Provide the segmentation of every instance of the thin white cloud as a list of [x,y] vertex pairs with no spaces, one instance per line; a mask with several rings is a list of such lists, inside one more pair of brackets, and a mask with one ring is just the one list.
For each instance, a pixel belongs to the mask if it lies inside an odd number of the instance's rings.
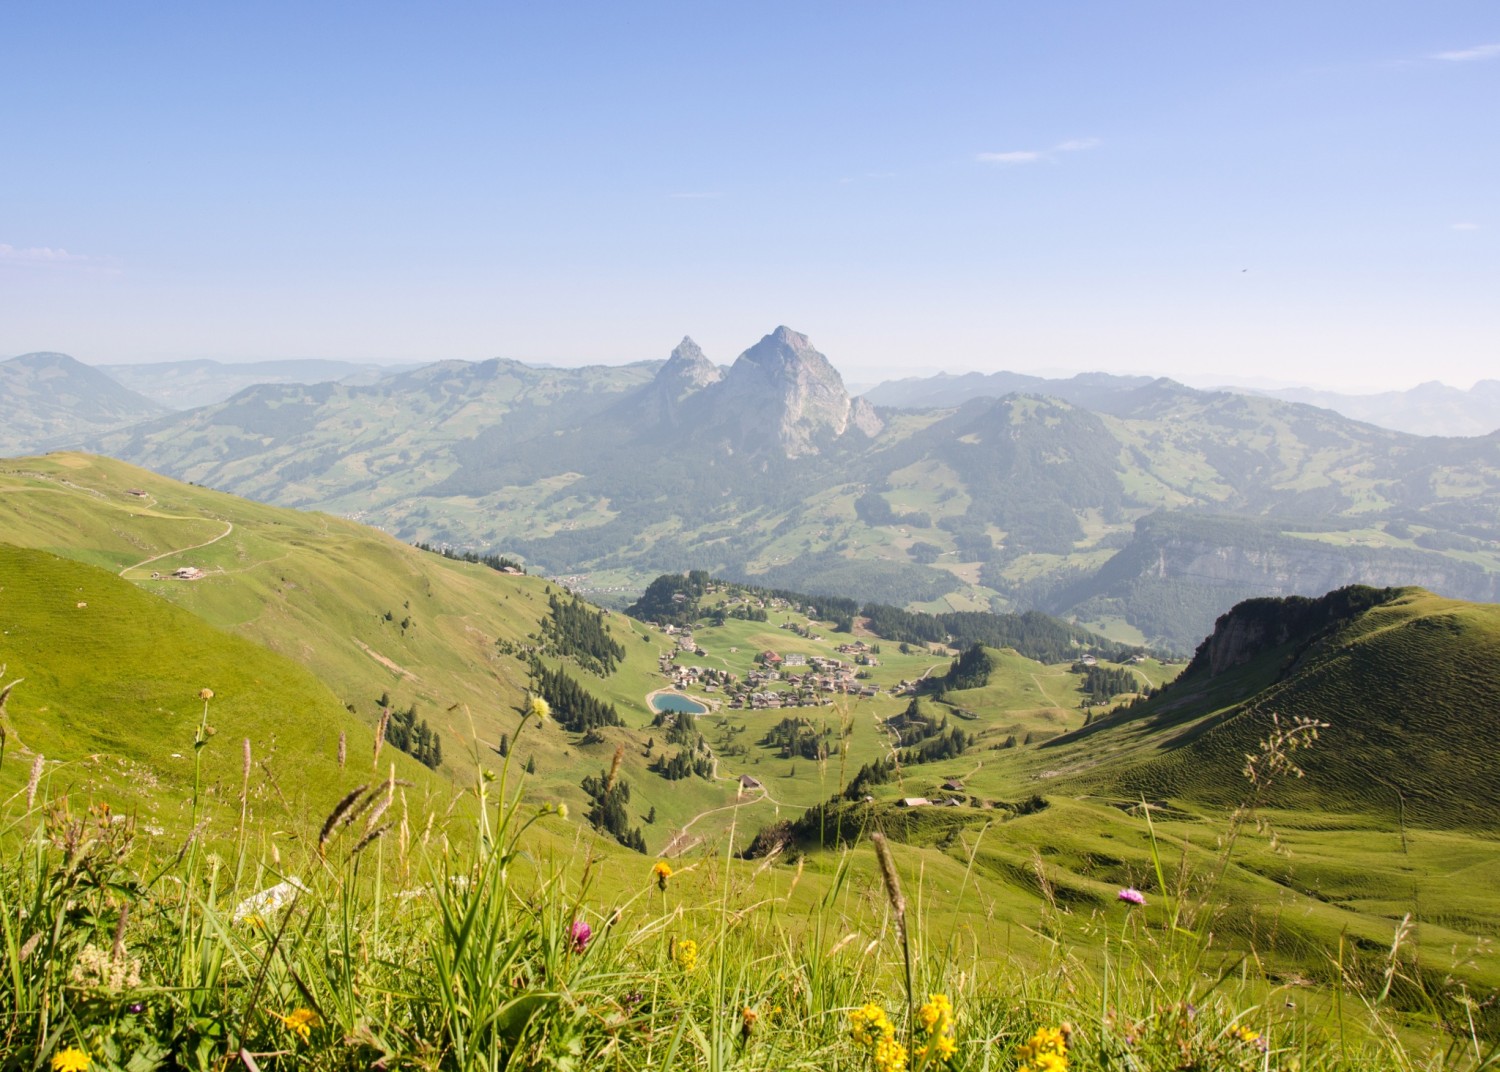
[[1017,150],[1002,152],[984,152],[976,154],[976,160],[981,163],[1002,166],[1030,164],[1053,159],[1057,154],[1082,151],[1092,149],[1101,144],[1101,140],[1097,138],[1067,139],[1043,150]]
[[1480,230],[1480,225],[1470,221],[1463,221],[1461,222],[1456,222],[1451,225],[1451,230],[1462,232],[1471,232]]
[[19,247],[0,242],[0,267],[13,266],[22,271],[64,271],[103,276],[116,276],[122,273],[117,258],[73,253],[63,248],[43,247]]
[[27,264],[73,264],[90,263],[93,259],[85,255],[69,253],[66,249],[55,249],[47,247],[19,248],[0,242],[0,262]]
[[1461,50],[1449,51],[1432,54],[1429,58],[1439,60],[1451,62],[1472,62],[1500,58],[1500,43],[1492,43]]
[[976,160],[985,163],[1007,165],[1033,163],[1043,159],[1044,154],[1037,151],[1011,151],[1007,152],[986,152],[977,154]]

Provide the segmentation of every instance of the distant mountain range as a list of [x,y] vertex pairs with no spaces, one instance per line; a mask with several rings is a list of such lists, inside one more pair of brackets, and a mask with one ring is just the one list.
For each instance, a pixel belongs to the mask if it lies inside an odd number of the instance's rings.
[[1500,428],[1500,380],[1489,379],[1478,382],[1467,391],[1434,382],[1423,383],[1406,391],[1361,395],[1350,395],[1305,388],[1293,388],[1252,392],[1329,409],[1358,420],[1419,435],[1448,436],[1471,436],[1488,434]]
[[312,384],[327,382],[372,383],[386,376],[419,367],[411,364],[394,366],[326,360],[301,359],[237,363],[202,360],[139,364],[98,365],[98,369],[125,386],[169,409],[183,410],[224,401],[240,391],[256,385],[281,383]]
[[[1500,380],[1483,380],[1467,391],[1430,381],[1408,390],[1365,395],[1324,391],[1311,388],[1261,389],[1226,385],[1219,390],[1270,397],[1331,410],[1349,418],[1416,435],[1439,436],[1477,436],[1500,430]],[[1005,371],[993,373],[947,374],[887,381],[866,391],[862,396],[873,405],[906,409],[958,406],[977,398],[998,398],[1018,391],[1062,399],[1085,408],[1109,411],[1114,398],[1152,382],[1150,377],[1089,373],[1054,379]]]
[[[1457,598],[1500,600],[1500,433],[1468,438],[1417,437],[1264,395],[1194,390],[1166,379],[1089,375],[1059,381],[1005,374],[900,381],[851,399],[835,366],[802,334],[780,326],[723,368],[685,338],[665,360],[558,370],[506,360],[450,361],[394,372],[338,363],[276,363],[263,371],[301,378],[343,373],[341,382],[255,384],[210,404],[177,413],[62,355],[28,355],[0,365],[0,448],[11,454],[77,444],[177,477],[270,502],[329,511],[377,524],[402,538],[514,555],[605,597],[626,600],[655,574],[695,568],[770,585],[944,611],[1042,609],[1123,639],[1189,650],[1227,607],[1246,597],[1315,594],[1343,584],[1420,585]],[[228,389],[243,367],[183,362],[152,381],[160,399]]]
[[75,444],[87,437],[161,416],[168,408],[124,386],[115,379],[62,353],[28,353],[0,363],[0,453],[11,454],[34,452]]
[[1168,380],[1091,377],[953,407],[903,410],[850,398],[834,366],[803,335],[782,326],[721,368],[686,338],[665,361],[574,369],[536,368],[512,361],[443,362],[364,384],[260,385],[222,402],[100,436],[91,447],[194,482],[282,504],[329,510],[378,524],[402,538],[512,554],[594,592],[638,590],[651,575],[694,567],[770,585],[941,610],[1041,608],[1121,638],[1189,650],[1228,606],[1248,596],[1314,594],[1345,583],[1418,584],[1458,598],[1500,600],[1500,434],[1466,439],[1423,438],[1374,427],[1324,410],[1261,396],[1194,390]]

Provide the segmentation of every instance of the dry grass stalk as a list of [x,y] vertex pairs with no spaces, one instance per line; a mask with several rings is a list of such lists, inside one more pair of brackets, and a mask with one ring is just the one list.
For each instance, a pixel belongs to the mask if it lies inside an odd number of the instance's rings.
[[605,785],[606,792],[613,788],[623,757],[624,746],[622,744],[617,746],[611,763]]
[[320,855],[324,854],[327,845],[339,823],[350,811],[369,787],[367,784],[362,784],[350,792],[336,804],[334,808],[327,817],[321,829],[318,844],[318,848]]
[[390,718],[390,707],[383,707],[374,742],[374,752],[372,764],[372,769],[378,767],[379,758],[385,740]]
[[391,764],[389,777],[385,785],[385,793],[379,797],[379,802],[371,811],[365,823],[364,830],[366,836],[370,833],[394,801],[396,782],[394,764]]
[[337,757],[338,765],[341,771],[345,768],[347,755],[347,742],[346,731],[341,730],[339,735]]
[[[12,681],[0,688],[0,717],[5,714],[6,703],[11,692],[18,684],[25,680],[24,678],[19,678]],[[3,676],[7,666],[0,666],[0,677],[4,677]]]
[[350,852],[351,857],[358,855],[363,849],[386,833],[394,825],[394,821],[390,821],[366,833],[356,844]]
[[28,810],[33,807],[44,766],[44,757],[38,753],[33,761],[26,789],[26,803]]
[[129,914],[129,902],[124,902],[121,906],[115,932],[112,953],[113,960],[119,962],[123,960],[125,951],[124,940],[126,925]]

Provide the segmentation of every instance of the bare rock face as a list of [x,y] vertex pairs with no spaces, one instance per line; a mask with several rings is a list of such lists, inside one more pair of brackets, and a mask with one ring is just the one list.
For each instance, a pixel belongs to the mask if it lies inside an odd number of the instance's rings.
[[883,430],[884,424],[872,404],[862,397],[852,400],[849,419],[849,426],[858,430],[868,437],[873,438]]
[[722,381],[713,388],[713,408],[717,419],[730,434],[731,445],[741,449],[767,445],[768,437],[788,458],[818,452],[820,441],[842,435],[849,426],[853,406],[839,373],[805,336],[782,325],[739,356]]
[[723,379],[725,371],[710,361],[691,337],[685,336],[672,353],[669,359],[656,376],[656,383],[669,390],[677,400]]
[[704,389],[717,383],[724,378],[725,371],[710,361],[690,337],[684,337],[644,391],[642,402],[646,409],[645,417],[672,427],[681,424],[683,402]]

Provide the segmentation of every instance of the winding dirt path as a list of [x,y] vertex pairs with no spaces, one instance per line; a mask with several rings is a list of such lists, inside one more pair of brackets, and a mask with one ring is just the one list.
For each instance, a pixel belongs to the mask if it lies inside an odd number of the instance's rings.
[[769,794],[762,785],[758,794],[752,798],[738,800],[731,804],[705,810],[692,817],[674,836],[661,853],[661,857],[674,857],[681,854],[700,842],[701,838],[688,838],[688,831],[698,820],[714,813],[736,809],[769,800]]
[[[225,531],[210,539],[195,545],[171,550],[145,559],[135,564],[122,568],[119,575],[123,577],[130,570],[143,568],[151,563],[170,556],[205,547],[217,542],[230,535],[234,529],[233,523],[225,521]],[[174,519],[187,520],[198,520],[195,518],[180,517]],[[173,515],[155,515],[159,517],[173,517]]]
[[1050,695],[1035,672],[1031,672],[1030,675],[1037,686],[1042,696],[1052,707],[1056,708],[1063,709],[1063,705],[1057,703]]

